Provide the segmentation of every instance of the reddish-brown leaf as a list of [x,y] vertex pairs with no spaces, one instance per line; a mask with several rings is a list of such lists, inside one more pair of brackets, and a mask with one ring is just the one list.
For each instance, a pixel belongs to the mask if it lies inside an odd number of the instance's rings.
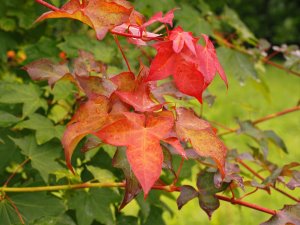
[[116,76],[111,78],[111,79],[118,87],[117,91],[115,92],[118,97],[124,102],[134,107],[135,110],[141,112],[150,111],[154,111],[158,110],[162,107],[161,105],[156,103],[151,99],[150,94],[150,87],[149,83],[145,82],[143,78],[144,71],[143,70],[137,78],[131,73],[130,72],[122,73]]
[[70,18],[78,20],[90,26],[96,31],[97,37],[100,41],[104,38],[109,29],[126,22],[130,20],[131,12],[132,14],[133,9],[129,2],[122,0],[90,0],[85,4],[81,4],[79,0],[70,0],[58,11],[53,11],[47,12],[37,19],[37,21],[41,21],[45,19],[52,18]]
[[171,145],[180,155],[186,159],[187,159],[187,157],[185,151],[180,142],[178,139],[179,138],[172,137],[170,137],[163,140],[163,141]]
[[174,124],[174,118],[172,113],[168,111],[163,111],[158,113],[140,114],[128,112],[123,113],[125,119],[118,120],[118,121],[107,126],[95,133],[103,142],[118,146],[127,146],[126,154],[133,171],[140,183],[144,191],[145,195],[147,195],[151,188],[159,177],[162,169],[163,155],[160,144],[160,140],[166,139]]
[[76,76],[76,79],[80,87],[89,98],[93,96],[94,95],[102,95],[108,97],[110,97],[113,92],[117,89],[116,85],[111,81],[107,79],[94,76]]
[[79,55],[73,62],[73,69],[72,73],[78,76],[88,76],[92,73],[101,74],[106,74],[106,65],[99,61],[96,61],[94,56],[92,53],[81,50],[79,51]]
[[67,64],[62,64],[54,63],[50,60],[46,59],[40,59],[29,64],[22,68],[27,71],[31,78],[31,79],[36,80],[47,80],[49,84],[52,88],[55,83],[56,82],[69,74],[70,72],[68,67]]
[[217,137],[209,123],[203,120],[198,118],[193,112],[182,108],[178,108],[177,111],[176,131],[179,138],[185,141],[190,141],[193,147],[198,154],[203,157],[211,157],[216,163],[223,177],[225,174],[225,161],[227,149],[220,139]]
[[88,100],[88,101],[81,105],[68,124],[62,140],[63,147],[64,147],[66,162],[69,169],[73,171],[71,163],[71,157],[73,153],[75,148],[81,139],[88,134],[95,132],[101,128],[107,120],[108,114],[108,99],[103,96],[94,96]]

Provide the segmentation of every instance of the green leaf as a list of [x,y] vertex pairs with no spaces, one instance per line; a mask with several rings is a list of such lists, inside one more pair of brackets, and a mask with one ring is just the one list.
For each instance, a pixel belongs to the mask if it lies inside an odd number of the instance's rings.
[[181,209],[186,203],[195,198],[199,196],[198,195],[199,193],[191,186],[185,185],[180,187],[180,194],[177,200],[177,203],[178,209]]
[[6,52],[9,50],[13,49],[17,46],[17,42],[14,38],[13,35],[10,34],[0,30],[0,59],[5,60],[6,60]]
[[[48,195],[44,193],[26,193],[20,194],[10,196],[11,201],[13,202],[18,209],[22,217],[26,224],[27,224],[45,216],[57,216],[64,212],[65,208],[63,204],[60,200],[55,197]],[[0,202],[0,211],[1,225],[7,225],[20,224],[20,221],[17,215],[15,210],[9,201],[4,200]]]
[[249,57],[243,54],[225,47],[219,47],[217,50],[217,54],[220,61],[220,62],[228,75],[231,76],[235,76],[240,82],[244,82],[248,77],[251,77],[257,80],[258,76],[256,71]]
[[29,158],[30,158],[32,167],[38,170],[45,182],[47,182],[49,174],[50,174],[63,169],[55,160],[59,158],[60,154],[62,151],[61,146],[55,143],[49,142],[43,145],[39,146],[36,143],[34,136],[31,135],[18,139],[11,138],[15,143],[21,150],[21,153]]
[[25,193],[23,194],[19,194],[11,197],[11,199],[19,210],[24,219],[28,222],[44,216],[55,216],[60,214],[64,212],[65,211],[65,207],[62,201],[53,196],[48,195],[45,193]]
[[250,121],[238,121],[240,128],[238,132],[241,133],[245,134],[249,136],[255,140],[261,147],[266,157],[268,150],[268,141],[272,142],[286,153],[288,153],[287,147],[286,146],[284,142],[275,132],[270,130],[264,131],[263,131],[258,128]]
[[68,115],[70,110],[68,104],[67,107],[65,103],[64,105],[59,104],[55,104],[51,109],[47,117],[56,123],[58,123],[64,120]]
[[300,205],[299,203],[296,205],[285,205],[283,209],[279,211],[266,222],[261,224],[262,225],[284,225],[282,224],[289,225],[296,225],[300,224]]
[[52,138],[56,138],[61,139],[64,131],[64,126],[59,125],[55,126],[52,122],[52,121],[45,117],[41,115],[37,114],[33,114],[31,115],[30,115],[28,120],[19,123],[14,127],[17,129],[22,129],[26,128],[27,129],[31,129],[36,131],[36,138],[38,145],[43,144],[52,139]]
[[6,136],[3,135],[9,133],[5,130],[0,129],[0,137],[2,140],[2,142],[0,142],[0,174],[2,173],[6,166],[8,166],[11,162],[19,160],[18,159],[18,150],[16,146],[13,142],[12,140],[11,140]]
[[[211,25],[201,17],[199,12],[194,8],[187,4],[181,4],[181,9],[177,11],[175,11],[176,16],[175,17],[177,21],[178,19],[178,25],[179,25],[185,30],[191,31],[192,32],[197,36],[203,33],[208,35],[212,35],[213,33]],[[189,18],[193,18],[192,20]]]
[[45,58],[53,60],[57,60],[60,51],[59,50],[56,46],[57,44],[56,40],[53,38],[49,38],[42,36],[40,40],[37,42],[32,44],[25,47],[25,50],[27,57],[26,63],[30,62],[43,58]]
[[117,179],[116,178],[113,173],[106,169],[104,169],[97,167],[91,166],[87,166],[87,169],[91,172],[95,179],[96,179],[101,182],[113,182]]
[[36,220],[28,225],[76,225],[74,221],[67,215],[66,214],[62,214],[62,215],[55,217],[44,217],[40,219]]
[[17,215],[14,208],[13,207],[7,200],[4,200],[0,201],[0,212],[1,224],[4,225],[11,225],[20,223],[20,220]]
[[223,15],[223,19],[232,27],[235,29],[242,39],[243,40],[248,42],[254,44],[258,41],[257,40],[254,35],[248,28],[240,19],[238,14],[233,10],[227,6],[225,6],[224,9]]
[[264,133],[266,137],[267,138],[280,148],[286,153],[288,153],[288,150],[285,144],[285,143],[274,131],[270,130],[266,130],[265,132],[264,130]]
[[215,194],[224,190],[228,187],[229,183],[223,183],[220,188],[217,188],[214,183],[214,173],[204,172],[203,172],[198,175],[197,184],[198,189],[199,193],[199,204],[202,209],[206,212],[210,219],[212,215],[212,214],[215,210],[219,208],[220,204],[218,199],[215,196]]
[[162,209],[156,206],[152,205],[151,206],[149,216],[148,215],[146,222],[142,224],[145,225],[153,225],[155,224],[164,225],[166,224],[162,217],[163,211]]
[[0,109],[0,127],[9,127],[14,124],[15,124],[21,120],[21,119],[11,114],[4,111],[1,111]]
[[78,56],[78,51],[79,49],[91,52],[95,55],[95,59],[101,61],[105,63],[111,63],[114,58],[115,58],[116,54],[116,49],[110,45],[108,45],[102,42],[96,41],[98,40],[90,39],[87,35],[83,35],[77,34],[78,35],[71,34],[73,35],[67,36],[65,37],[65,41],[59,44],[58,47],[68,55],[69,57],[74,58]]
[[113,190],[109,189],[103,189],[91,189],[87,192],[82,190],[75,191],[73,196],[69,200],[69,208],[76,210],[76,216],[78,225],[89,225],[95,220],[102,223],[109,225],[114,223],[113,213],[111,209],[111,204],[116,203],[119,199],[117,194]]
[[60,100],[65,100],[73,102],[74,100],[74,95],[77,91],[77,90],[74,85],[74,84],[67,80],[61,80],[57,82],[52,90],[50,90],[53,96],[54,96],[53,101],[56,102]]
[[121,215],[117,217],[117,221],[116,225],[136,225],[140,224],[138,222],[138,218],[133,216],[129,216]]
[[48,107],[46,100],[40,97],[42,93],[39,87],[31,83],[27,85],[28,84],[23,84],[11,83],[4,82],[0,83],[0,103],[13,104],[23,103],[23,117],[25,117],[31,114],[37,110],[37,109],[42,108],[46,111]]
[[10,18],[7,18],[3,17],[5,18],[0,18],[0,29],[4,30],[5,31],[12,31],[16,28],[16,24],[15,20]]

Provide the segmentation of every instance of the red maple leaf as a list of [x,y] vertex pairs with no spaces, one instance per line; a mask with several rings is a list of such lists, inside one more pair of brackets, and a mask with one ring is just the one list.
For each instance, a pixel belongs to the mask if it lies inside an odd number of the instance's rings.
[[148,68],[143,66],[139,75],[136,78],[133,73],[128,72],[122,73],[111,78],[113,83],[118,86],[118,90],[114,93],[124,102],[134,107],[135,110],[140,112],[153,111],[159,110],[162,107],[161,104],[158,104],[153,101],[150,96],[150,84],[144,81],[145,74],[148,74]]
[[174,117],[171,111],[161,111],[163,112],[155,113],[140,114],[129,112],[123,113],[124,118],[103,128],[94,134],[104,142],[116,146],[127,146],[126,154],[133,171],[140,183],[146,196],[155,182],[159,178],[162,169],[163,157],[162,149],[160,145],[160,140],[167,138],[174,125]]
[[154,45],[157,51],[157,54],[151,63],[149,75],[146,80],[151,81],[164,79],[170,75],[173,75],[176,86],[183,93],[195,97],[202,103],[202,94],[203,92],[211,82],[217,70],[223,80],[227,83],[226,76],[217,58],[213,44],[209,40],[207,36],[203,36],[206,42],[205,48],[197,43],[198,39],[192,36],[191,32],[184,32],[180,26],[171,31],[167,41],[161,42]]
[[108,31],[114,27],[128,21],[135,22],[142,22],[139,20],[143,20],[140,15],[136,12],[128,1],[122,0],[93,0],[85,1],[85,4],[80,2],[80,0],[71,0],[63,5],[60,10],[47,12],[38,18],[37,21],[41,21],[45,19],[52,18],[70,18],[78,20],[90,26],[96,31],[97,37],[100,41],[103,39]]

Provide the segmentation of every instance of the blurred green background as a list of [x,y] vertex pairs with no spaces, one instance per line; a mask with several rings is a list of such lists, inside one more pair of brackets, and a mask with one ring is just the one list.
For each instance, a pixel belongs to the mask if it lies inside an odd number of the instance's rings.
[[[20,69],[23,65],[40,58],[49,58],[56,61],[60,60],[62,52],[66,53],[67,57],[72,58],[77,56],[78,48],[93,52],[96,58],[110,65],[109,70],[112,74],[124,69],[124,63],[120,54],[109,37],[102,42],[96,41],[92,30],[76,21],[64,19],[51,20],[40,23],[34,23],[35,19],[47,10],[32,0],[1,0],[0,15],[0,82],[27,84],[31,82],[27,74]],[[209,0],[205,2],[201,0],[162,0],[158,1],[146,0],[137,0],[132,1],[136,8],[148,17],[157,11],[167,11],[178,6],[182,9],[175,13],[176,20],[175,24],[180,25],[198,35],[202,32],[213,35],[215,30],[220,30],[226,34],[235,33],[242,36],[249,33],[257,39],[264,38],[275,45],[288,44],[300,44],[300,2],[296,0],[254,0],[250,1],[236,0]],[[229,82],[228,92],[219,78],[209,88],[210,93],[218,97],[211,108],[206,102],[203,107],[203,114],[206,119],[219,122],[229,127],[236,127],[235,118],[243,119],[255,119],[296,105],[300,98],[300,78],[270,66],[266,67],[248,58],[245,67],[234,61],[225,66]],[[171,211],[164,211],[163,216],[166,224],[173,225],[206,224],[234,225],[238,224],[253,225],[265,221],[269,216],[259,212],[222,202],[220,207],[209,221],[205,213],[199,207],[196,199],[191,202],[180,211],[177,211],[176,201],[161,195],[160,200],[168,205]],[[274,130],[285,142],[290,152],[287,156],[273,144],[270,149],[270,160],[276,162],[280,166],[293,161],[300,161],[300,112],[295,113],[260,124],[260,128]],[[283,204],[293,203],[275,192],[269,195],[262,190],[245,200],[275,209],[283,208]],[[70,117],[73,102],[68,102],[69,111],[64,107],[67,103],[58,101],[47,110],[46,115],[54,124],[64,124]],[[232,134],[224,137],[224,141],[230,149],[238,149],[242,152],[248,150],[247,144],[253,144],[252,140],[245,136]],[[1,101],[0,107],[1,111],[12,112],[18,117],[22,114],[20,107],[11,106],[8,102]],[[138,215],[139,205],[134,201],[123,210],[126,215]],[[138,51],[130,51],[127,55],[136,67]],[[51,92],[43,83],[40,87],[46,100]],[[248,27],[246,31],[233,26],[231,20],[239,26],[241,21],[235,17],[238,15],[243,23],[240,27]],[[0,181],[4,182],[8,174],[6,169],[0,172]],[[12,131],[8,129],[0,129],[0,137],[7,136]],[[192,171],[194,179],[197,172],[197,165],[186,169]],[[65,1],[54,0],[50,1],[58,7]],[[283,58],[280,54],[276,59],[278,63],[283,63]],[[299,189],[292,194],[300,197]],[[246,46],[254,45],[249,41],[245,41]],[[182,183],[195,183],[188,179]],[[11,162],[6,162],[5,166],[11,166]],[[289,192],[284,186],[279,187]],[[196,104],[197,111],[200,106]]]

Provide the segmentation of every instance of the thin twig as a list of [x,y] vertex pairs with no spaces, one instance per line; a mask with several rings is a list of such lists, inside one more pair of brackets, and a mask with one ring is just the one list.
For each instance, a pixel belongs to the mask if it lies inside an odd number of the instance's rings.
[[130,65],[124,53],[119,41],[117,36],[115,35],[113,35],[115,41],[119,49],[120,50],[124,60],[125,60],[127,67],[129,71],[130,73],[131,71]]
[[220,127],[228,131],[233,131],[233,129],[226,126],[218,122],[209,120],[208,122],[212,123],[212,124]]
[[18,164],[18,166],[14,171],[9,177],[6,181],[3,186],[6,187],[10,181],[16,174],[26,163],[30,161],[30,158],[25,159],[19,166]]
[[15,210],[16,213],[21,223],[21,224],[25,224],[25,223],[22,216],[20,212],[12,200],[7,196],[4,197],[9,201],[9,202]]
[[54,11],[59,11],[60,9],[42,0],[36,0],[36,2]]
[[[110,182],[106,182],[108,183],[85,183],[81,184],[65,185],[50,186],[32,187],[2,187],[1,186],[0,191],[4,193],[7,192],[39,192],[48,191],[69,190],[74,189],[91,188],[118,187],[122,188],[126,187],[124,182],[118,183]],[[237,204],[263,212],[274,215],[276,214],[276,210],[267,209],[261,206],[254,204],[242,201],[242,200],[233,199],[228,197],[219,195],[214,195],[220,200],[230,202],[233,204]],[[160,186],[162,185],[157,185],[152,187],[152,189],[161,190],[169,192],[180,192],[180,187],[179,187],[172,185]]]
[[229,198],[229,197],[218,195],[214,195],[220,200],[221,200],[229,202],[233,204],[237,204],[243,206],[254,209],[258,211],[259,211],[273,215],[276,215],[276,210],[272,210],[267,208],[262,207],[258,205],[246,202],[241,200]]
[[253,120],[253,124],[257,124],[265,121],[268,120],[278,117],[282,116],[286,114],[300,110],[300,106],[296,106],[294,107],[293,107],[289,109],[283,110],[283,111],[272,114],[269,115],[261,118],[254,121]]
[[[223,44],[227,47],[235,50],[240,52],[244,54],[251,55],[248,51],[240,47],[236,46],[225,39],[223,38],[221,34],[217,33],[216,32],[214,36],[216,40]],[[281,70],[283,70],[289,73],[300,77],[300,73],[297,72],[284,67],[282,65],[275,63],[271,61],[270,61],[268,57],[266,57],[262,59],[262,63],[263,62],[267,64],[271,65]]]
[[[260,179],[262,181],[266,180],[259,174],[246,164],[243,160],[239,159],[235,160],[240,164],[246,169],[250,172],[256,177]],[[280,193],[284,195],[294,201],[299,203],[300,201],[300,199],[298,199],[286,192],[278,188],[271,184],[268,185],[268,186]]]
[[[271,119],[279,117],[292,112],[298,111],[300,110],[300,106],[296,106],[289,109],[284,110],[276,113],[271,114],[256,120],[251,123],[255,125],[257,124]],[[239,128],[235,128],[228,131],[218,134],[218,136],[222,136],[233,133],[239,130]]]

